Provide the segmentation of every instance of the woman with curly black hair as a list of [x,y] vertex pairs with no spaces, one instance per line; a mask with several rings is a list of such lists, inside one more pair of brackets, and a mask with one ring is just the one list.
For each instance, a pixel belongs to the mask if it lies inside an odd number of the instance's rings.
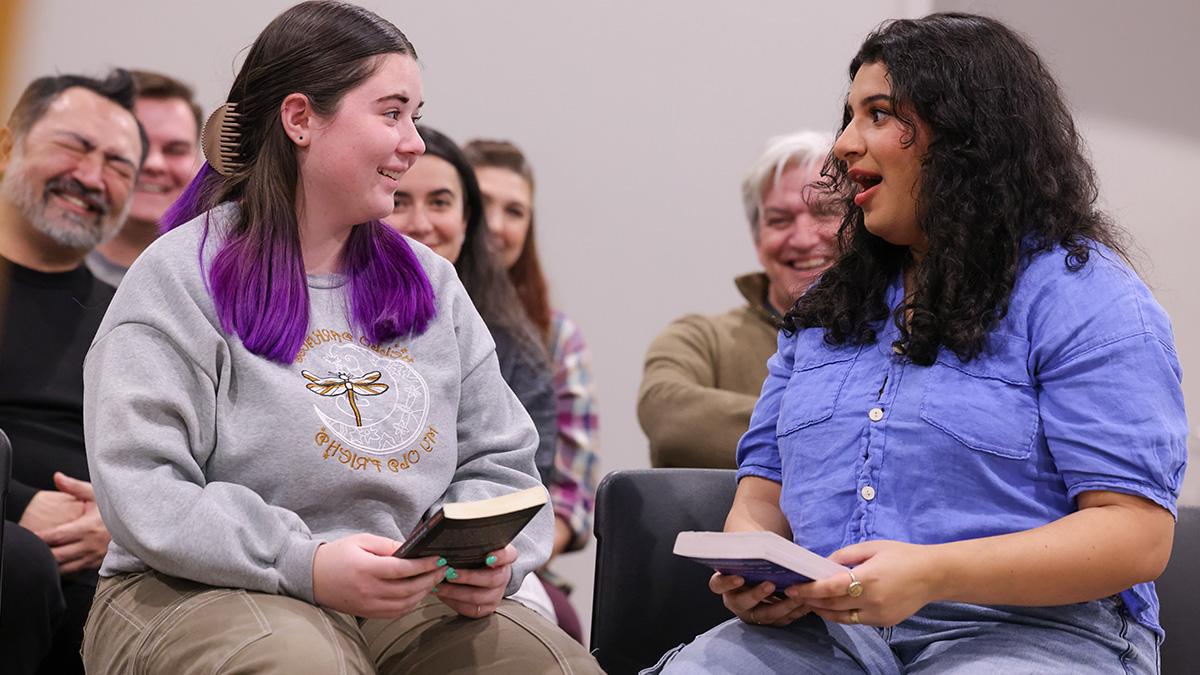
[[845,202],[840,259],[790,311],[750,426],[738,449],[739,486],[725,529],[773,531],[852,569],[829,578],[784,588],[717,573],[709,584],[737,616],[664,660],[666,672],[744,672],[747,662],[782,672],[1156,672],[1162,632],[1153,582],[1170,558],[1176,502],[1186,462],[1186,422],[1170,320],[1125,260],[1115,227],[1096,209],[1097,183],[1058,87],[1034,51],[1017,34],[993,19],[961,13],[888,23],[869,36],[850,65],[851,84],[841,131],[820,186]]

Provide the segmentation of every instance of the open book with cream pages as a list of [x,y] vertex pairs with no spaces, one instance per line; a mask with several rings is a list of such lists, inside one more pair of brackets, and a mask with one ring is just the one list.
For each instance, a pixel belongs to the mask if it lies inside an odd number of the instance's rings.
[[769,580],[780,590],[792,585],[829,577],[848,572],[848,568],[816,554],[775,533],[763,531],[735,532],[698,532],[687,531],[678,533],[673,552],[677,555],[689,558],[707,566],[722,574],[741,576],[751,585]]

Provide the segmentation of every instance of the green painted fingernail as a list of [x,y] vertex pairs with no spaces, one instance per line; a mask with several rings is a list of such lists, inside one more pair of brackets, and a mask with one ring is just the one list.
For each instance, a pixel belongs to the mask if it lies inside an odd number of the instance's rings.
[[498,558],[494,555],[489,555],[485,560],[485,564],[488,566],[492,566],[497,562]]
[[448,564],[447,560],[443,557],[439,557],[436,563],[438,567],[444,567]]
[[447,567],[445,577],[448,580],[453,580],[457,579],[459,575],[453,567]]

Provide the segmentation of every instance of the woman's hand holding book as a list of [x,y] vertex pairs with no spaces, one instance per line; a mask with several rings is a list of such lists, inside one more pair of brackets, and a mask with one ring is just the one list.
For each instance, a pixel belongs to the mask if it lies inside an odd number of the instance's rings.
[[[797,597],[811,606],[814,613],[829,621],[847,624],[860,623],[877,626],[892,626],[902,622],[928,603],[945,599],[937,590],[944,588],[936,546],[926,546],[886,540],[874,540],[851,545],[831,554],[830,559],[842,565],[853,565],[853,579],[844,574],[797,586]],[[860,589],[856,596],[848,592],[851,581],[857,581]]]
[[775,595],[776,587],[771,581],[765,581],[756,585],[747,585],[742,577],[715,573],[710,579],[709,586],[712,591],[722,596],[725,606],[746,623],[777,626],[786,626],[812,611],[798,595],[798,589],[805,584],[791,586],[781,595]]
[[435,590],[437,597],[445,604],[462,616],[470,618],[480,618],[492,614],[503,599],[508,584],[512,576],[512,565],[518,558],[517,548],[510,544],[503,548],[492,552],[487,559],[486,567],[474,569],[457,569],[449,568],[445,576],[447,583],[440,584]]
[[433,556],[407,559],[393,557],[393,553],[400,543],[388,538],[364,533],[348,536],[319,546],[313,560],[313,596],[317,605],[365,618],[394,618],[409,613],[447,574],[445,561]]

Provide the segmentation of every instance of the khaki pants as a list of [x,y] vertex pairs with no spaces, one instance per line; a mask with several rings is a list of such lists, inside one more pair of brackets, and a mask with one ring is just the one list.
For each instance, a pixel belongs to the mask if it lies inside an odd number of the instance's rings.
[[387,675],[394,673],[541,673],[566,674],[603,672],[585,649],[544,618],[514,601],[505,600],[493,615],[480,619],[463,618],[431,596],[408,614],[398,619],[363,619],[321,608],[295,598],[236,589],[218,588],[150,572],[101,579],[85,629],[82,654],[88,674],[177,675],[188,673]]

